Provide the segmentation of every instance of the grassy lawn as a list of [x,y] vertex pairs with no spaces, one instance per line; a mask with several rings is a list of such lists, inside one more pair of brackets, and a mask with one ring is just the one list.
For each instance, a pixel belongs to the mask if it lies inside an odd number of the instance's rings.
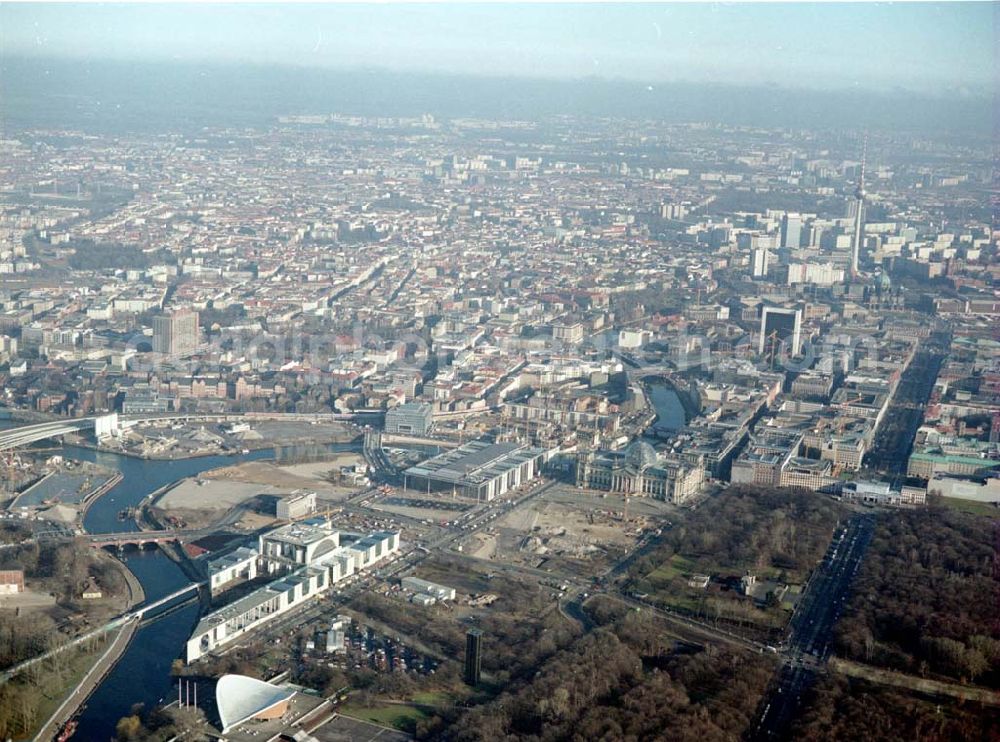
[[701,604],[700,596],[696,598],[690,595],[675,595],[661,590],[652,596],[656,602],[660,602],[664,605],[677,610],[694,613],[698,611]]
[[439,562],[430,562],[421,565],[416,571],[420,578],[452,587],[461,592],[474,593],[478,594],[490,591],[491,585],[490,581],[485,578],[485,574],[465,568],[461,569],[454,564],[443,564]]
[[669,560],[658,567],[647,575],[647,579],[653,582],[667,582],[676,577],[683,577],[695,571],[693,562],[685,557],[675,554]]
[[418,721],[428,718],[429,714],[424,708],[402,704],[386,704],[384,705],[377,705],[370,708],[354,705],[345,705],[338,710],[340,714],[408,732],[413,732]]
[[456,699],[455,695],[446,691],[430,691],[415,693],[410,700],[416,705],[433,706],[455,703]]
[[942,504],[952,509],[970,514],[994,517],[1000,517],[1000,508],[988,503],[974,501],[957,498],[952,498],[942,497],[940,499]]
[[451,706],[468,698],[468,694],[458,691],[444,689],[414,693],[408,701],[397,703],[376,702],[372,707],[366,707],[356,703],[348,703],[340,708],[339,712],[344,715],[412,733],[418,721],[428,718],[432,715],[435,708]]

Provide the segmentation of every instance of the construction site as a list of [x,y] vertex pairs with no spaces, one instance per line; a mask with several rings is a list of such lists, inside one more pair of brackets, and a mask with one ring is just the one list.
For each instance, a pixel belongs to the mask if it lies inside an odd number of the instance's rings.
[[248,530],[264,527],[279,519],[278,502],[309,492],[316,497],[310,512],[321,511],[339,505],[350,495],[367,485],[365,461],[358,453],[341,452],[320,461],[284,465],[259,461],[245,462],[205,472],[198,476],[181,480],[157,496],[150,504],[161,520],[166,520],[178,527],[202,528],[214,525],[226,525]]
[[632,550],[643,535],[662,521],[664,515],[675,512],[676,508],[666,503],[648,498],[626,498],[621,496],[580,490],[568,485],[556,485],[530,501],[506,512],[486,527],[462,540],[457,548],[471,557],[557,571],[583,566],[589,571],[609,567]]

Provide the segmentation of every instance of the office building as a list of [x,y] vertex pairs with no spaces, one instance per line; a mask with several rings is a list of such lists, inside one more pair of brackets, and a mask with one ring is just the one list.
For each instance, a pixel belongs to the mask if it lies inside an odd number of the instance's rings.
[[402,434],[425,435],[431,430],[433,415],[431,404],[414,402],[401,405],[388,411],[385,417],[385,432],[392,434]]
[[660,219],[679,220],[684,219],[688,212],[688,208],[684,204],[676,203],[669,203],[665,202],[660,205]]
[[153,321],[153,352],[175,355],[183,355],[193,353],[198,346],[199,318],[198,312],[188,309],[180,309],[169,314],[155,317]]
[[798,455],[801,448],[803,437],[802,433],[795,431],[766,431],[752,435],[748,444],[740,455],[732,464],[730,482],[737,484],[745,484],[781,486],[783,472],[793,459],[797,465],[796,474],[800,478],[809,474],[803,469],[805,465]]
[[129,389],[126,393],[122,405],[122,413],[126,415],[159,414],[168,412],[170,408],[170,400],[159,396],[157,391],[143,387]]
[[479,684],[481,677],[481,664],[482,632],[478,629],[470,629],[467,633],[465,664],[464,667],[464,679],[467,684],[474,687]]
[[564,342],[568,344],[579,344],[583,339],[585,334],[583,323],[575,318],[567,316],[553,322],[551,326],[553,340]]
[[324,594],[333,586],[355,574],[398,553],[400,546],[400,532],[377,532],[367,536],[337,531],[324,522],[315,525],[297,524],[287,525],[258,536],[258,550],[244,548],[235,552],[231,559],[216,559],[210,564],[213,592],[224,590],[239,577],[251,578],[257,574],[276,575],[272,582],[202,617],[186,644],[186,661],[190,663],[248,633],[279,616],[304,605]]
[[812,284],[822,286],[830,286],[844,282],[845,277],[843,269],[838,268],[830,263],[823,264],[811,263],[789,263],[784,269],[786,285],[791,286],[798,284]]
[[783,344],[790,356],[798,355],[800,351],[802,310],[795,308],[771,307],[766,306],[762,308],[760,336],[758,353],[777,353]]
[[798,248],[801,242],[802,222],[801,215],[796,213],[788,213],[783,216],[781,223],[781,247],[788,248]]
[[752,272],[752,276],[756,278],[766,277],[768,271],[769,257],[768,249],[758,247],[753,249],[751,254]]
[[301,518],[314,513],[316,509],[317,496],[315,492],[307,493],[289,496],[278,501],[276,505],[276,517],[285,520],[293,520]]
[[404,470],[404,490],[411,488],[452,492],[474,498],[478,501],[488,501],[535,478],[551,454],[546,449],[530,447],[519,443],[492,443],[478,439]]

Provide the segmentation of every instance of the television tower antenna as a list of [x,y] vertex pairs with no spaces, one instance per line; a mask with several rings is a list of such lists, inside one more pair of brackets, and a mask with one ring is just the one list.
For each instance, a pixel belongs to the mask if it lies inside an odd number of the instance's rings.
[[864,184],[866,164],[868,138],[867,133],[864,138],[862,156],[858,183],[854,194],[856,201],[856,207],[854,237],[852,244],[851,267],[851,277],[857,277],[859,273],[859,257],[863,235],[864,201],[867,195]]

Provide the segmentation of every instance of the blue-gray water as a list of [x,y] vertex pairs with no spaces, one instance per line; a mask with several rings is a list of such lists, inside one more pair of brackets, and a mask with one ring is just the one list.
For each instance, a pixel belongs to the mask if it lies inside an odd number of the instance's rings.
[[[78,719],[77,737],[98,742],[113,739],[116,722],[128,713],[134,704],[142,703],[148,710],[172,693],[171,664],[177,658],[199,617],[199,605],[192,604],[140,629],[124,654],[107,677],[91,696]],[[217,456],[174,461],[141,460],[67,445],[63,454],[71,458],[93,461],[122,473],[122,481],[94,503],[88,511],[84,523],[86,531],[99,533],[137,529],[132,520],[119,521],[117,515],[120,510],[137,504],[150,493],[167,484],[203,471],[232,463],[236,459],[244,460],[271,457],[275,454],[271,448],[236,457]],[[154,600],[187,584],[188,580],[179,567],[161,552],[157,551],[129,552],[122,560],[141,582],[147,600]]]
[[686,416],[684,407],[677,393],[670,384],[660,381],[652,381],[647,384],[646,389],[650,403],[657,415],[656,419],[647,432],[654,434],[658,431],[672,431],[682,428],[686,423]]
[[[172,661],[181,656],[183,647],[199,617],[199,606],[195,603],[139,629],[129,647],[107,677],[91,696],[78,718],[79,726],[74,738],[96,742],[112,740],[118,719],[128,715],[134,704],[143,704],[147,710],[176,693],[170,674]],[[90,461],[118,471],[123,475],[122,481],[91,505],[84,520],[85,529],[92,533],[101,533],[137,530],[132,520],[119,521],[117,516],[122,509],[136,505],[149,494],[168,484],[207,470],[241,461],[275,457],[276,449],[264,449],[236,456],[214,456],[172,461],[144,460],[67,445],[62,452],[66,458]],[[141,582],[147,600],[155,600],[187,584],[188,580],[177,565],[158,551],[129,552],[122,560]],[[357,449],[355,444],[332,444],[326,447],[332,451]],[[3,420],[0,429],[19,424]]]

